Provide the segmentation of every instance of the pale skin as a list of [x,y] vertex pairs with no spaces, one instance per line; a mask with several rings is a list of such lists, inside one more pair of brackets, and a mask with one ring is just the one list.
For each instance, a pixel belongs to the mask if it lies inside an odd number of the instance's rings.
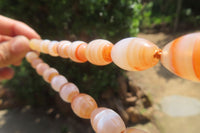
[[1,15],[0,16],[0,80],[9,79],[10,79],[14,76],[14,72],[13,69],[12,69],[7,66],[13,65],[18,66],[21,64],[22,60],[27,52],[30,51],[29,44],[29,39],[36,38],[36,39],[40,39],[40,37],[34,30],[24,23],[19,21],[8,18]]

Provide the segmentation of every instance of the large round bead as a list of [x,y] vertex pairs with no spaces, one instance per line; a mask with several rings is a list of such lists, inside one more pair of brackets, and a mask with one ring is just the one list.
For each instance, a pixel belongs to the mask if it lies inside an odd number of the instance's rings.
[[112,49],[111,54],[112,59],[115,64],[121,68],[130,71],[140,71],[151,67],[157,64],[159,60],[160,59],[156,57],[156,55],[160,50],[156,45],[151,42],[144,39],[133,37],[129,37],[131,38],[126,38],[116,43]]
[[110,42],[106,40],[100,39],[96,39],[98,40],[94,40],[89,43],[86,49],[86,57],[90,63],[94,64],[95,65],[106,65],[112,62],[111,55],[111,50],[113,46],[114,45]]
[[50,83],[53,77],[57,76],[58,75],[59,75],[58,71],[56,69],[52,68],[50,68],[46,69],[43,73],[43,78],[46,82]]
[[42,41],[40,45],[40,51],[43,53],[48,54],[49,50],[48,51],[48,46],[50,42],[50,40],[42,40]]
[[127,128],[126,131],[126,133],[148,133],[144,131],[139,129],[133,128]]
[[72,109],[76,115],[82,118],[89,119],[91,115],[91,114],[93,111],[94,110],[97,108],[97,104],[95,100],[90,96],[86,94],[82,94],[84,93],[80,94],[73,98],[71,104]]
[[91,122],[93,129],[96,131],[94,132],[101,133],[124,133],[126,128],[124,123],[120,116],[117,113],[110,109],[106,108],[98,108],[93,111],[90,120],[91,118]]
[[48,69],[49,69],[49,65],[45,63],[39,63],[36,67],[36,72],[40,75],[42,76],[45,70]]
[[69,46],[67,50],[69,58],[74,61],[80,63],[86,62],[87,60],[85,56],[85,50],[87,45],[88,44],[82,41],[76,41],[74,42]]
[[173,41],[167,44],[163,49],[161,60],[162,64],[170,71],[175,74],[183,78],[195,81],[199,81],[200,79],[200,33],[193,33],[191,34],[185,35],[176,39]]

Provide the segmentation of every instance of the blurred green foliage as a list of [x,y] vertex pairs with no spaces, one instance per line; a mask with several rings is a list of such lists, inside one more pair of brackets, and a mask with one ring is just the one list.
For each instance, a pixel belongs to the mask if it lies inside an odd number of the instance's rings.
[[[44,38],[60,40],[70,39],[70,41],[77,40],[90,41],[96,38],[108,39],[114,43],[122,38],[130,36],[135,36],[139,31],[139,27],[142,16],[141,18],[142,3],[138,0],[83,0],[59,0],[61,1],[53,0],[0,0],[0,12],[4,15],[24,22],[31,26]],[[75,63],[67,59],[55,58],[48,55],[40,55],[49,65],[58,69],[60,73],[67,77],[70,82],[74,82],[79,88],[81,92],[85,92],[97,98],[101,92],[107,89],[118,89],[117,76],[123,73],[119,68],[112,64],[105,66],[95,66],[89,63]],[[18,95],[25,103],[39,105],[51,104],[50,100],[55,93],[50,88],[49,84],[45,83],[41,77],[36,74],[35,70],[32,69],[28,63],[24,61],[21,67],[15,67],[16,72],[15,77],[7,82],[7,85],[14,89]]]

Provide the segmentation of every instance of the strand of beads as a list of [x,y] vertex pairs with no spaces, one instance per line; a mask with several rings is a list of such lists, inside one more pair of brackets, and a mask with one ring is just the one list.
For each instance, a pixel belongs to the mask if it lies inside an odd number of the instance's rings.
[[27,61],[31,64],[32,67],[35,68],[37,73],[42,76],[46,82],[50,83],[52,88],[57,92],[59,92],[60,97],[66,102],[71,103],[71,106],[74,113],[78,116],[85,119],[90,119],[93,129],[98,133],[144,133],[146,132],[133,128],[125,128],[125,124],[121,118],[117,113],[110,109],[102,107],[98,107],[97,104],[94,99],[90,96],[86,94],[82,93],[80,93],[78,88],[75,84],[68,82],[68,81],[64,76],[60,75],[58,71],[42,61],[39,57],[39,56],[40,55],[35,52],[28,52],[26,56]]
[[162,51],[154,44],[147,40],[139,38],[133,37],[123,39],[118,42],[114,45],[110,42],[106,40],[99,39],[92,41],[88,44],[82,41],[76,41],[72,43],[68,41],[63,41],[59,42],[55,41],[41,40],[32,39],[30,42],[30,47],[34,50],[40,52],[47,53],[53,56],[60,56],[65,58],[69,58],[76,62],[82,63],[88,61],[95,65],[106,65],[112,62],[121,68],[125,70],[132,71],[139,71],[147,69],[157,64],[160,58],[163,65],[165,67],[173,73],[183,78],[188,79],[194,81],[200,81],[200,37],[200,33],[193,33],[178,38],[171,42],[166,45]]
[[[118,66],[123,69],[131,71],[138,71],[146,69],[151,67],[158,63],[159,59],[159,52],[161,51],[156,45],[151,42],[144,39],[131,37],[122,40],[118,42],[114,45],[110,42],[106,40],[100,39],[94,40],[92,41],[88,44],[82,41],[76,41],[72,43],[68,41],[63,41],[59,42],[55,41],[40,40],[32,39],[30,42],[30,47],[34,50],[40,52],[47,53],[53,56],[58,56],[66,58],[70,58],[72,60],[76,62],[81,63],[88,61],[93,64],[96,65],[106,65],[112,62],[112,61]],[[47,41],[49,43],[48,48],[48,49],[44,51],[43,46],[44,44],[46,48]]]

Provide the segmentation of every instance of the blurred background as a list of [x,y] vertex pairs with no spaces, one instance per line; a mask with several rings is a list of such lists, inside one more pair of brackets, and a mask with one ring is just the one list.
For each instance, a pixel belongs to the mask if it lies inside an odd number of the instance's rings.
[[[200,22],[200,1],[192,0],[107,0],[17,0],[0,0],[0,14],[15,19],[25,22],[38,32],[43,39],[58,40],[80,40],[88,42],[98,38],[106,39],[114,43],[126,37],[133,36],[137,36],[150,40],[156,44],[161,48],[170,41],[179,36],[188,33],[198,31]],[[120,114],[127,126],[131,126],[140,128],[150,133],[199,133],[200,115],[200,84],[182,79],[174,75],[169,72],[159,64],[152,68],[141,72],[127,72],[120,69],[112,63],[106,66],[95,66],[89,63],[79,64],[71,61],[67,59],[41,54],[41,58],[51,66],[59,70],[60,73],[67,77],[69,81],[74,83],[79,87],[80,91],[89,94],[95,98],[100,106],[108,107],[113,109]],[[15,77],[11,80],[2,82],[0,90],[0,133],[93,133],[89,120],[84,120],[79,118],[71,111],[70,104],[64,103],[55,92],[51,89],[50,85],[43,81],[42,77],[38,76],[28,63],[24,60],[20,67],[15,67],[16,72]]]

